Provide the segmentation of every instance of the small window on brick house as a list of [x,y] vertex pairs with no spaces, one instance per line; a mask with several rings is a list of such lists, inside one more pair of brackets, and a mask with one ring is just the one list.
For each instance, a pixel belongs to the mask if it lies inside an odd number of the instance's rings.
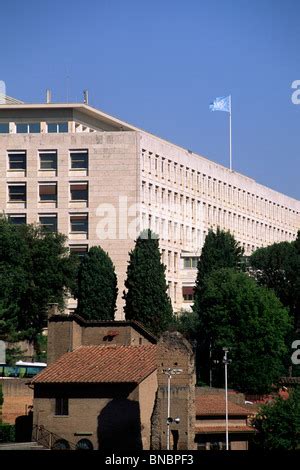
[[68,398],[56,398],[55,401],[55,415],[58,416],[68,416],[69,414],[69,407]]

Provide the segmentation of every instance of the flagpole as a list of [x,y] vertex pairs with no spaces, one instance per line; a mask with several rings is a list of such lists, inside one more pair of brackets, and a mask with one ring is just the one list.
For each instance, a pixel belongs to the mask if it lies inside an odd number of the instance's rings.
[[231,96],[230,94],[229,105],[230,103],[229,120],[229,124],[230,130],[229,128],[230,134],[229,138],[230,162],[230,171],[232,171],[232,129],[231,112]]

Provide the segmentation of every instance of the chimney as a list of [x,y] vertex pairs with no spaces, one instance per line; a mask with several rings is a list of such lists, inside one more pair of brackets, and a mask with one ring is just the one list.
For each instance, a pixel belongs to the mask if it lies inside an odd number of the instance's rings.
[[48,89],[46,91],[46,102],[47,104],[51,103],[51,91],[52,90]]
[[88,90],[84,90],[83,93],[84,100],[84,104],[88,104]]

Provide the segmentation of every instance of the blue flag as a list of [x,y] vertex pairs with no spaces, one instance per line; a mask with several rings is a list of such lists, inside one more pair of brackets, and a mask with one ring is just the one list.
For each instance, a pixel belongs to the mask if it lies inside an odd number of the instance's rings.
[[223,111],[231,113],[231,95],[230,95],[226,97],[217,97],[210,105],[210,110],[213,111]]

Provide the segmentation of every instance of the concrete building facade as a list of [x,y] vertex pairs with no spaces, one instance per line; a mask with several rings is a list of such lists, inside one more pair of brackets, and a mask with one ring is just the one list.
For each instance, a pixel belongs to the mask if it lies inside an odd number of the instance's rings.
[[[165,265],[170,297],[175,311],[191,306],[198,259],[207,231],[219,227],[230,231],[249,254],[258,247],[281,241],[294,239],[300,226],[300,202],[261,185],[249,178],[101,112],[85,104],[23,104],[11,100],[0,106],[0,208],[15,223],[39,223],[51,230],[58,230],[67,235],[70,249],[82,255],[90,246],[100,245],[109,253],[116,267],[119,291],[118,318],[123,318],[122,299],[129,252],[134,245],[134,240],[142,229],[150,228],[159,235],[162,258]],[[77,304],[70,299],[69,310],[73,311]]]

